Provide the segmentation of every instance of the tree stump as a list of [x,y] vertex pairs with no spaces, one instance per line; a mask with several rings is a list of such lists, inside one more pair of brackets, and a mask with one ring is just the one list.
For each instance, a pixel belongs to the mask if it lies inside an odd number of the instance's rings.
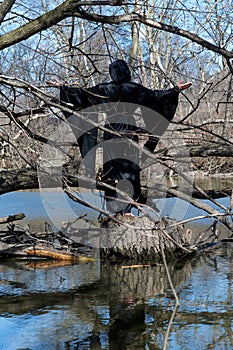
[[122,223],[120,224],[112,220],[103,220],[100,226],[104,229],[101,235],[100,256],[102,259],[113,260],[122,260],[126,259],[137,263],[147,261],[157,261],[161,259],[161,250],[163,249],[166,255],[174,254],[189,253],[188,247],[190,246],[191,234],[190,230],[186,230],[182,225],[174,225],[175,221],[167,217],[155,221],[145,216],[139,217],[123,216],[125,217],[119,217]]

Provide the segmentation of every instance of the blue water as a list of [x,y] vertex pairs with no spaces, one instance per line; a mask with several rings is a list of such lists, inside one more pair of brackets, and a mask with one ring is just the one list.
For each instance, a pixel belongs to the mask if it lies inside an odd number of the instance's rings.
[[[80,214],[84,212],[88,212],[89,214],[94,215],[95,211],[79,204],[74,202],[65,195],[62,191],[62,195],[58,192],[48,192],[44,191],[41,193],[37,191],[22,191],[18,192],[13,192],[1,195],[0,198],[0,216],[6,216],[10,214],[14,214],[20,212],[24,212],[26,216],[32,218],[45,217],[47,214],[47,208],[51,207],[51,210],[58,211],[63,215],[64,208],[67,204],[67,212],[69,207],[73,210],[78,214]],[[90,200],[92,204],[101,205],[102,200],[99,195],[95,195],[91,193],[85,193],[85,195],[81,194],[80,198],[88,201]]]
[[[96,217],[100,214],[97,211],[74,202],[66,195],[62,192],[48,192],[44,191],[41,193],[37,191],[25,192],[14,192],[5,194],[0,196],[0,217],[23,212],[26,216],[26,218],[31,220],[38,219],[51,220],[55,226],[60,226],[62,221],[66,220],[71,221],[76,219],[78,215],[86,214],[90,217]],[[159,216],[169,215],[169,216],[178,220],[183,220],[202,215],[206,215],[206,212],[197,208],[190,204],[180,199],[174,198],[167,198],[169,199],[154,200],[160,211]],[[103,197],[97,192],[93,193],[87,192],[83,192],[80,196],[81,199],[91,203],[93,205],[104,209],[104,204]],[[221,198],[217,201],[226,207],[229,207],[229,198]],[[219,210],[217,206],[206,200],[204,202]],[[209,219],[208,222],[212,222],[215,219]],[[136,214],[137,210],[134,210],[134,214]],[[203,222],[199,220],[197,223]]]
[[[32,220],[41,219],[45,221],[49,221],[54,224],[55,227],[59,228],[64,220],[72,221],[82,214],[86,214],[90,217],[97,217],[99,212],[74,202],[63,192],[58,192],[44,191],[41,193],[38,191],[21,191],[19,192],[12,192],[0,196],[0,217],[17,214],[23,212],[28,220]],[[102,198],[98,195],[90,193],[85,193],[80,195],[80,198],[90,202],[97,206],[102,206]]]
[[43,205],[41,197],[39,192],[29,192],[13,192],[1,195],[0,198],[0,216],[2,217],[19,213],[23,212],[28,217],[32,218],[32,219],[40,217],[46,217],[47,215]]

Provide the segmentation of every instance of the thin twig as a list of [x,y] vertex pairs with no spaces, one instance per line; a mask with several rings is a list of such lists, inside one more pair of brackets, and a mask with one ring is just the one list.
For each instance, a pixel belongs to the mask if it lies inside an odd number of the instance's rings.
[[216,214],[203,215],[195,217],[181,221],[177,222],[173,224],[171,224],[171,226],[175,226],[191,222],[196,220],[212,218],[225,217],[229,216],[232,217],[233,215],[233,213],[214,213]]

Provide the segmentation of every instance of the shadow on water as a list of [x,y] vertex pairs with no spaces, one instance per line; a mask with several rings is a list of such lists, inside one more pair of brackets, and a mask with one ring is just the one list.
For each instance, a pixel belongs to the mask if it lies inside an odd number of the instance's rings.
[[[0,325],[0,349],[114,349],[162,349],[164,337],[173,308],[174,302],[163,265],[145,266],[134,268],[122,264],[96,263],[64,265],[39,261],[5,260],[0,263],[0,306],[1,310]],[[232,302],[232,247],[227,246],[211,256],[205,256],[188,262],[183,266],[169,266],[170,273],[181,304],[174,321],[169,339],[169,349],[233,349],[232,332],[233,307]]]

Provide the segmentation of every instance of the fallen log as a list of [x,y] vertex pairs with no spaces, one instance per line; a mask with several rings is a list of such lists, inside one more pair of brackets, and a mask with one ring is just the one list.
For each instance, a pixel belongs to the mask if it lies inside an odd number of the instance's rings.
[[[22,169],[8,170],[4,170],[0,171],[0,194],[14,191],[32,189],[38,189],[39,187],[37,170],[32,168],[24,168]],[[152,181],[153,186],[149,185],[141,173],[141,179],[142,191],[145,198],[146,199],[148,195],[148,192],[150,192],[150,197],[157,198],[166,195],[171,197],[174,196],[169,190],[169,186],[166,186],[160,182]],[[79,185],[77,175],[77,168],[79,167],[79,163],[75,164],[69,165],[64,166],[63,170],[63,174],[69,182],[69,187],[78,187]],[[232,183],[230,180],[229,183],[225,184],[225,187],[220,189],[204,189],[206,194],[214,198],[218,198],[227,196],[231,194],[232,188]],[[60,168],[56,169],[55,167],[49,170],[48,168],[46,174],[48,181],[48,188],[51,187],[52,188],[56,186],[60,187],[61,183],[58,181],[56,181],[56,174],[59,174]],[[194,188],[192,190],[192,197],[200,199],[205,199],[204,195]],[[97,180],[96,188],[98,191],[100,185]],[[88,183],[88,179],[87,178],[87,189],[93,184]],[[225,178],[226,174],[222,174],[222,177]],[[186,189],[190,192],[190,186]],[[196,183],[198,184],[198,179],[195,179]],[[101,176],[101,173],[97,176]],[[85,183],[82,181],[82,185]]]
[[83,256],[72,253],[62,251],[58,251],[58,250],[46,247],[35,247],[24,250],[26,251],[27,256],[34,257],[40,257],[49,259],[60,260],[65,260],[75,262],[91,262],[95,261],[95,259],[88,257]]

